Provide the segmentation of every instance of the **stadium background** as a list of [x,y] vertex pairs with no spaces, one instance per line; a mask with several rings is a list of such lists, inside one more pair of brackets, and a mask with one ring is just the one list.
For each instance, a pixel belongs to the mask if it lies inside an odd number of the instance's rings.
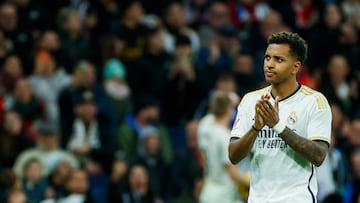
[[[58,198],[81,192],[94,202],[104,203],[118,202],[125,197],[132,198],[131,189],[142,191],[147,202],[195,202],[202,183],[202,172],[203,162],[197,146],[196,132],[198,121],[206,114],[208,97],[214,90],[219,89],[229,92],[235,102],[239,102],[246,92],[264,86],[262,66],[267,37],[276,31],[293,31],[299,33],[309,44],[308,58],[298,76],[299,82],[322,92],[329,100],[333,113],[333,141],[331,151],[323,166],[319,170],[320,193],[318,197],[321,202],[360,202],[360,105],[359,101],[360,41],[359,37],[360,19],[360,0],[180,0],[176,1],[160,0],[1,0],[0,11],[0,188],[1,202],[8,202],[5,197],[20,198],[25,194],[30,202],[39,202],[47,197]],[[88,123],[91,129],[85,133],[82,123]],[[82,143],[80,138],[87,133],[86,143]]]

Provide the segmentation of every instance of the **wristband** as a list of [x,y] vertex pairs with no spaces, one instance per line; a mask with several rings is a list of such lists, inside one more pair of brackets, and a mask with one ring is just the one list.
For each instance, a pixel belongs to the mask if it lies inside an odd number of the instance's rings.
[[272,129],[279,134],[283,132],[285,130],[286,126],[285,124],[280,121],[272,128]]
[[252,125],[252,129],[253,129],[258,132],[262,130],[261,129],[257,129],[254,125]]

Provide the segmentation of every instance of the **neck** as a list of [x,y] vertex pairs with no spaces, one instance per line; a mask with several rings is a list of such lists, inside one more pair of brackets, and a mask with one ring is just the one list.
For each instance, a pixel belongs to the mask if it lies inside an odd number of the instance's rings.
[[290,83],[274,84],[271,85],[271,92],[274,97],[278,97],[277,96],[281,99],[285,98],[291,94],[295,91],[296,91],[299,85],[296,80],[295,80]]

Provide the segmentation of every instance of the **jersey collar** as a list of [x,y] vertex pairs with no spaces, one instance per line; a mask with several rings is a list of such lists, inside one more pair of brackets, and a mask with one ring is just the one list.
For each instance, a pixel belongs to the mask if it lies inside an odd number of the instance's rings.
[[[300,89],[302,86],[299,82],[298,85],[298,86],[296,90],[289,95],[278,101],[280,102],[285,100],[296,94]],[[270,88],[270,93],[271,97],[275,100],[276,97],[274,96]]]

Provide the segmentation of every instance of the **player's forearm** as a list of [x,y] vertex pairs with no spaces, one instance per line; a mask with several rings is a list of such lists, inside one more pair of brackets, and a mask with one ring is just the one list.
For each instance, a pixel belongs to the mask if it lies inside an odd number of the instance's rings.
[[300,136],[290,129],[286,127],[284,131],[278,135],[291,147],[291,148],[303,156],[316,166],[320,166],[324,160],[326,156],[327,152],[327,148],[318,143]]
[[253,129],[252,129],[242,137],[240,139],[232,140],[230,141],[229,146],[229,157],[230,161],[234,164],[238,163],[239,161],[246,157],[246,156],[250,151],[255,141],[258,134],[258,131],[256,131]]

